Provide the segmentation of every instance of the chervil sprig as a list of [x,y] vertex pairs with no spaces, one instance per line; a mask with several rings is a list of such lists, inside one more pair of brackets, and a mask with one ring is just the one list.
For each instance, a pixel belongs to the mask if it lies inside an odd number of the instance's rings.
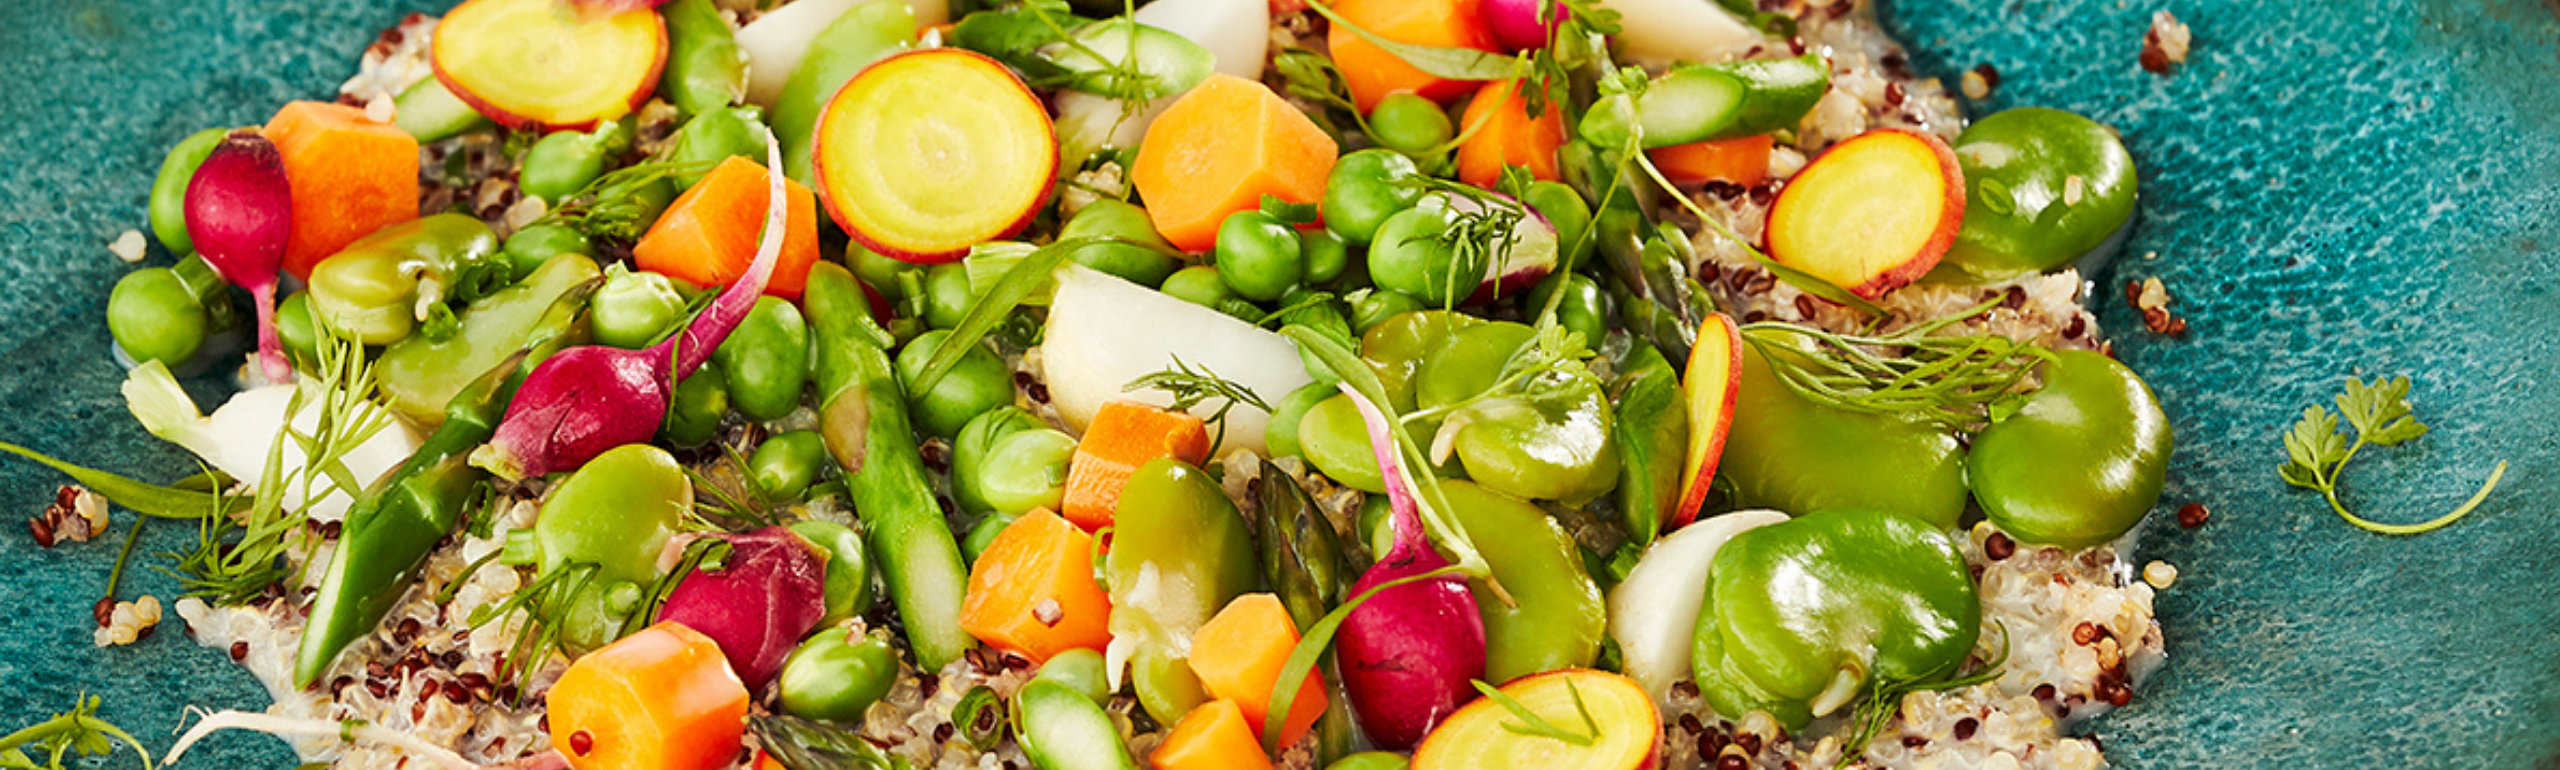
[[[2336,413],[2319,404],[2305,408],[2301,418],[2282,438],[2289,460],[2279,470],[2287,484],[2321,492],[2337,515],[2359,528],[2383,534],[2414,535],[2442,528],[2476,510],[2502,478],[2507,464],[2501,460],[2478,491],[2462,505],[2437,518],[2414,524],[2382,524],[2356,515],[2343,505],[2337,493],[2343,468],[2365,446],[2393,446],[2424,436],[2431,428],[2414,419],[2408,399],[2410,380],[2406,376],[2366,382],[2352,377],[2346,381],[2344,391],[2335,397]],[[2352,443],[2339,431],[2340,415],[2356,434]]]

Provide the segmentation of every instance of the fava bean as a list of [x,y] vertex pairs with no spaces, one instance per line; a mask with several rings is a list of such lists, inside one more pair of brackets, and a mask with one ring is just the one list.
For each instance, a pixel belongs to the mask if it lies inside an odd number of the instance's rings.
[[1335,386],[1319,383],[1311,383],[1292,392],[1276,403],[1266,427],[1266,445],[1270,456],[1274,458],[1303,456],[1303,450],[1299,438],[1299,426],[1306,413],[1324,400],[1340,394]]
[[[982,344],[973,346],[929,392],[908,394],[910,416],[915,426],[924,435],[952,438],[972,419],[985,412],[1011,403],[1015,395],[1012,376],[1001,358]],[[919,376],[942,345],[952,337],[948,330],[936,330],[920,335],[899,352],[896,369],[903,382]]]
[[1088,648],[1071,648],[1052,655],[1034,674],[1033,680],[1056,682],[1084,695],[1098,705],[1108,704],[1112,691],[1108,683],[1105,659],[1101,653]]
[[758,446],[750,456],[748,465],[749,475],[768,496],[781,500],[798,500],[831,463],[821,439],[814,431],[797,430],[776,434]]
[[787,525],[790,530],[827,552],[826,594],[827,612],[821,623],[830,624],[868,612],[875,598],[870,560],[863,540],[855,529],[829,521],[808,519]]
[[717,366],[706,366],[680,381],[672,393],[666,420],[659,435],[671,445],[682,447],[698,446],[710,440],[717,434],[720,424],[731,409],[724,375]]
[[963,512],[980,513],[992,510],[984,490],[982,469],[987,456],[997,440],[1018,431],[1046,428],[1046,424],[1019,406],[1006,405],[983,412],[970,420],[953,438],[950,483],[955,502]]
[[686,114],[698,116],[727,107],[745,97],[748,59],[736,42],[735,34],[711,0],[674,0],[659,8],[667,32],[668,46],[658,94]]
[[643,348],[655,342],[686,317],[687,303],[671,280],[655,272],[630,270],[618,262],[607,268],[604,282],[593,299],[590,312],[594,338],[597,344],[628,349]]
[[107,326],[118,348],[136,362],[156,361],[176,369],[190,362],[203,346],[209,331],[205,312],[185,285],[170,269],[153,267],[131,272],[117,282],[107,303]]
[[1144,208],[1117,199],[1105,198],[1086,205],[1067,221],[1057,237],[1062,241],[1085,237],[1113,238],[1130,242],[1096,244],[1079,249],[1069,257],[1079,264],[1152,288],[1162,285],[1166,278],[1183,265],[1183,261],[1169,243],[1155,230]]
[[800,406],[810,370],[808,325],[797,307],[779,297],[760,297],[744,319],[713,354],[712,360],[724,373],[731,406],[742,415],[757,421],[776,420]]
[[155,236],[172,254],[184,254],[192,251],[192,243],[185,220],[185,194],[196,170],[229,133],[229,129],[216,127],[202,130],[183,139],[174,146],[165,157],[153,184],[148,205],[148,220]]
[[1057,509],[1063,500],[1070,462],[1076,450],[1076,439],[1060,431],[1044,428],[1013,432],[994,441],[976,472],[987,503],[996,513],[1020,516],[1040,508]]
[[541,198],[555,205],[578,192],[606,172],[618,156],[631,146],[630,130],[618,121],[601,125],[589,132],[560,131],[547,134],[524,153],[518,184],[524,194]]
[[925,268],[923,280],[924,300],[924,318],[931,329],[950,329],[956,327],[974,300],[973,289],[964,264],[956,261]]
[[902,673],[898,652],[888,641],[840,628],[828,628],[806,639],[785,660],[776,684],[778,707],[784,713],[801,718],[850,724],[860,724],[867,709],[885,695]]

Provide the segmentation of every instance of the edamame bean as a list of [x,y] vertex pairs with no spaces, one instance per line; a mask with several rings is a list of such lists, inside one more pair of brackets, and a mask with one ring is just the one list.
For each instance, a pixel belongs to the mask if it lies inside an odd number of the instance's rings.
[[681,381],[671,395],[667,418],[659,434],[670,444],[681,447],[699,446],[713,438],[729,410],[730,401],[724,376],[718,366],[705,366]]
[[830,624],[868,612],[874,600],[873,576],[867,549],[859,533],[850,527],[825,520],[809,519],[791,523],[788,528],[828,553],[825,589],[827,612],[821,624]]

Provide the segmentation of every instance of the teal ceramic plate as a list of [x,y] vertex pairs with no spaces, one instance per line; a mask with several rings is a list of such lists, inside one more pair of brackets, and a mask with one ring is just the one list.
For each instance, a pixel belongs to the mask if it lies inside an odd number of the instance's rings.
[[[2560,259],[2560,7],[2549,0],[2153,0],[1901,0],[1885,10],[1925,71],[1946,75],[1990,63],[2002,83],[1976,113],[2019,104],[2070,108],[2121,128],[2142,169],[2142,208],[2125,257],[2097,280],[2099,314],[2168,406],[2179,442],[2167,499],[2139,537],[2139,556],[2174,563],[2183,575],[2158,601],[2170,656],[2129,707],[2089,726],[2121,767],[2560,767],[2560,510],[2560,355],[2550,266]],[[285,100],[329,95],[373,34],[417,6],[393,0],[269,3],[240,0],[17,0],[0,5],[0,439],[149,478],[173,477],[193,467],[179,452],[144,436],[122,409],[100,311],[121,265],[105,247],[120,231],[143,228],[145,191],[164,149],[198,127],[259,121]],[[39,550],[14,522],[43,508],[58,477],[9,460],[0,475],[0,729],[32,723],[88,692],[105,695],[104,715],[165,747],[186,706],[262,708],[265,694],[220,652],[192,645],[174,616],[146,643],[107,651],[90,645],[90,610],[112,560],[112,543]],[[2346,497],[2372,516],[2414,521],[2459,504],[2500,458],[2513,463],[2505,485],[2471,518],[2437,534],[2403,540],[2357,531],[2278,479],[2279,431],[2348,376],[2412,375],[2420,417],[2437,428],[2423,440],[2356,461]],[[2194,56],[2166,78],[2135,65],[2151,12],[2165,7],[2194,28]],[[2143,333],[2117,286],[2153,276],[2166,283],[2190,329],[2182,340]],[[291,767],[281,743],[235,734],[189,756],[191,767]],[[2211,523],[2192,531],[2165,522],[2167,509],[2191,501],[2212,507]],[[141,538],[145,553],[176,549],[193,535],[182,525],[160,525]],[[172,596],[169,577],[138,570],[128,589]]]

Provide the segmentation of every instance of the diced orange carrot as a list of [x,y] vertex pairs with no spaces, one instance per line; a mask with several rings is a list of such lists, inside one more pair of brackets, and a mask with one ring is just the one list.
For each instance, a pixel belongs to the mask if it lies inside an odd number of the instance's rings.
[[[1501,51],[1497,41],[1482,20],[1481,0],[1340,0],[1332,6],[1337,13],[1361,29],[1396,42],[1430,46],[1472,48],[1492,52]],[[1368,113],[1386,96],[1408,91],[1444,103],[1468,92],[1475,83],[1444,79],[1425,72],[1350,30],[1335,24],[1327,36],[1328,51],[1344,77],[1361,112]]]
[[1231,213],[1256,208],[1266,194],[1294,203],[1313,203],[1320,199],[1339,149],[1331,136],[1263,84],[1224,74],[1214,74],[1170,105],[1148,128],[1130,175],[1158,231],[1177,247],[1194,252],[1211,249],[1221,222]]
[[786,766],[770,754],[760,749],[756,753],[754,762],[749,766],[754,770],[787,770]]
[[297,279],[308,279],[312,267],[356,240],[383,227],[419,217],[419,156],[416,138],[392,124],[370,120],[361,108],[331,103],[298,100],[285,105],[263,128],[261,133],[277,147],[287,175],[292,199],[292,221],[283,268]]
[[1487,189],[1496,185],[1505,166],[1525,166],[1539,180],[1559,179],[1558,151],[1566,141],[1560,106],[1549,104],[1537,118],[1527,114],[1528,102],[1518,90],[1519,80],[1489,83],[1476,93],[1461,116],[1459,131],[1472,131],[1456,151],[1460,180]]
[[[1189,664],[1211,697],[1236,701],[1255,735],[1262,735],[1271,697],[1287,660],[1300,637],[1288,612],[1273,593],[1254,593],[1237,597],[1193,634]],[[1292,745],[1312,727],[1328,705],[1321,679],[1310,671],[1293,700],[1281,735],[1281,745]]]
[[[726,286],[743,274],[755,255],[768,203],[767,171],[761,163],[731,155],[673,202],[631,249],[636,266],[701,286]],[[808,272],[819,258],[815,196],[797,181],[787,181],[788,212],[782,249],[765,293],[796,301],[805,286]]]
[[1043,662],[1061,651],[1080,647],[1100,651],[1110,642],[1108,594],[1094,580],[1092,535],[1043,508],[1021,517],[997,534],[972,566],[959,618],[961,628],[988,645]]
[[1774,147],[1774,135],[1763,135],[1697,142],[1647,150],[1648,155],[1657,168],[1675,184],[1695,184],[1717,181],[1748,187],[1757,186],[1768,179],[1768,162]]
[[1138,467],[1156,459],[1171,457],[1196,465],[1206,461],[1211,444],[1203,420],[1186,412],[1171,412],[1135,402],[1113,401],[1100,406],[1072,457],[1062,507],[1065,518],[1090,532],[1110,524],[1122,490]]
[[1153,770],[1269,770],[1273,767],[1235,700],[1220,699],[1194,709],[1179,721],[1149,758]]
[[714,640],[681,624],[666,621],[578,658],[549,691],[547,725],[551,742],[576,770],[710,770],[731,765],[740,753],[749,695]]

